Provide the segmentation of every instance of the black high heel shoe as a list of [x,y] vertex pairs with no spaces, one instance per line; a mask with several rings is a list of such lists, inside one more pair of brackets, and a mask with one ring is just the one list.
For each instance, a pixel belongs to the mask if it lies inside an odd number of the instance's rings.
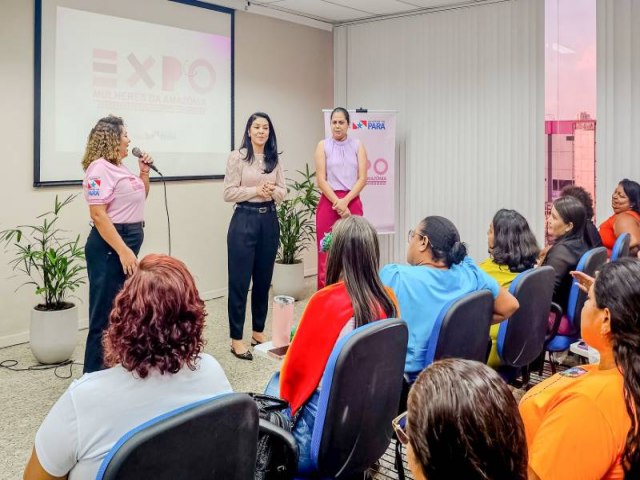
[[252,347],[254,347],[263,343],[265,342],[261,341],[256,340],[252,335],[251,341],[250,343]]

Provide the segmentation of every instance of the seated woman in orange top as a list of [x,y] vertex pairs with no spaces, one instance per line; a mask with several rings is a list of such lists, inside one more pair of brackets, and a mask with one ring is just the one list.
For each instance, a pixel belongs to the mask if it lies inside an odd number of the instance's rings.
[[601,224],[599,230],[603,245],[607,248],[609,255],[618,237],[623,233],[628,233],[630,236],[630,254],[635,255],[640,250],[640,184],[634,181],[627,179],[623,179],[616,188],[612,196],[612,208],[615,213]]
[[529,454],[529,479],[560,479],[564,480],[601,479],[640,479],[640,436],[637,419],[640,415],[640,259],[625,258],[605,265],[596,279],[577,272],[573,273],[583,289],[589,287],[589,293],[581,314],[581,331],[583,340],[600,353],[600,364],[574,367],[559,373],[535,386],[522,399],[519,408],[524,422]]
[[367,220],[359,216],[349,216],[334,223],[326,271],[326,286],[314,294],[308,302],[281,368],[279,393],[271,385],[265,390],[270,394],[278,394],[289,402],[293,416],[302,408],[292,432],[297,441],[300,453],[299,462],[299,472],[307,473],[311,465],[310,449],[311,435],[317,411],[321,379],[327,362],[336,343],[340,338],[356,328],[380,319],[391,318],[398,316],[397,301],[392,290],[383,286],[378,274],[379,264],[379,246],[376,231]]

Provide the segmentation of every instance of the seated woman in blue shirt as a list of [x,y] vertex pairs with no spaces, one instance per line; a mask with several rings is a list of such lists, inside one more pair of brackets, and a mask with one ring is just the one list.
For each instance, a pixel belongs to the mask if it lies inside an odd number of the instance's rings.
[[393,289],[397,297],[403,320],[407,322],[409,333],[409,341],[405,368],[405,372],[412,378],[425,367],[424,361],[428,341],[440,311],[448,302],[466,294],[485,289],[491,291],[495,299],[493,323],[498,323],[512,315],[519,306],[517,300],[505,289],[500,287],[496,281],[480,269],[467,254],[466,247],[460,240],[459,234],[454,224],[448,219],[438,216],[429,216],[420,222],[409,234],[409,245],[407,253],[408,265],[388,264],[379,272],[383,283]]

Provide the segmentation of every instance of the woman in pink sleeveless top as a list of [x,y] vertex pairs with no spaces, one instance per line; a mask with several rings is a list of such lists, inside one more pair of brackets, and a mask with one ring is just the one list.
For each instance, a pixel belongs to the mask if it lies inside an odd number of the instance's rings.
[[333,225],[338,219],[353,215],[363,216],[363,208],[359,196],[367,181],[367,158],[365,148],[358,139],[347,138],[350,121],[349,114],[346,109],[339,107],[333,110],[330,118],[332,135],[318,143],[315,153],[315,159],[317,183],[322,194],[316,212],[316,228],[318,252],[318,263],[317,284],[319,290],[325,286],[326,263],[326,252],[320,252],[320,246],[321,242],[326,233],[330,232]]
[[612,208],[615,213],[600,225],[599,232],[604,246],[607,248],[609,255],[618,237],[623,233],[629,233],[630,237],[630,254],[635,255],[640,250],[640,184],[634,181],[627,179],[623,179],[616,188],[612,196]]

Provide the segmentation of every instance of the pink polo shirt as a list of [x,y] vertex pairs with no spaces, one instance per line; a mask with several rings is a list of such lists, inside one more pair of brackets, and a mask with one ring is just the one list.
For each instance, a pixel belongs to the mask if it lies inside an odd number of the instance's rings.
[[114,224],[143,222],[144,218],[144,206],[146,196],[144,182],[130,171],[124,164],[117,166],[104,159],[100,158],[92,162],[86,170],[83,182],[83,190],[86,201],[90,205],[107,205],[107,213]]

